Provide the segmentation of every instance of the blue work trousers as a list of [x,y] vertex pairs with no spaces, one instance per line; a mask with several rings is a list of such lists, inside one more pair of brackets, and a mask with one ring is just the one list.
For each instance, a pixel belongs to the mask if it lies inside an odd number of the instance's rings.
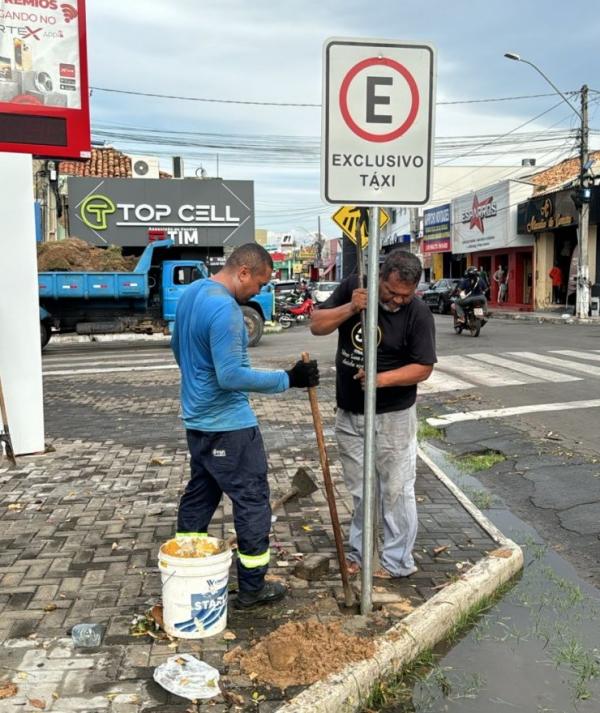
[[267,461],[261,434],[257,426],[233,431],[209,432],[187,429],[187,438],[191,459],[191,477],[179,504],[177,531],[181,533],[200,533],[207,532],[209,524],[220,502],[223,493],[229,496],[233,505],[234,522],[238,544],[238,582],[240,591],[256,591],[262,588],[268,566],[269,550],[269,534],[271,527],[271,513],[267,475]]

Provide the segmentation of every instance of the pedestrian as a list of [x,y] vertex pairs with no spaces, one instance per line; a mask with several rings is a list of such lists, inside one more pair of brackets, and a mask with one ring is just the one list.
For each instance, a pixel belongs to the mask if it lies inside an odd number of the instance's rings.
[[204,536],[224,492],[231,499],[238,546],[237,568],[239,592],[235,606],[247,608],[275,601],[284,597],[285,587],[282,583],[264,581],[270,557],[269,538],[271,519],[266,455],[256,417],[249,403],[248,392],[279,393],[290,388],[316,386],[319,380],[317,362],[298,362],[288,370],[252,370],[247,353],[248,339],[241,306],[269,282],[273,265],[270,255],[259,244],[249,243],[234,250],[221,270],[211,278],[198,280],[186,289],[178,304],[172,347],[181,372],[181,406],[191,460],[191,477],[178,506],[177,537]]
[[481,278],[484,294],[488,300],[490,296],[490,288],[489,277],[487,272],[484,267],[480,265],[478,269],[480,280]]
[[497,299],[498,303],[506,302],[507,290],[506,280],[507,278],[507,274],[502,265],[500,265],[495,273],[494,272],[493,278],[497,285],[498,289],[498,295]]
[[549,276],[552,282],[552,296],[554,304],[561,304],[562,300],[563,280],[563,275],[561,269],[556,262],[553,267],[549,272]]
[[[416,571],[412,550],[415,542],[418,525],[415,494],[417,435],[416,399],[418,383],[429,378],[436,360],[434,319],[425,301],[413,298],[422,273],[421,264],[416,255],[397,249],[388,254],[381,268],[379,283],[376,412],[376,473],[384,537],[379,569],[374,576],[385,578],[409,576]],[[366,308],[368,291],[360,286],[355,275],[342,281],[330,297],[312,315],[311,330],[314,335],[326,335],[338,330],[338,344],[336,358],[336,395],[337,409],[335,429],[345,483],[352,496],[354,508],[349,535],[347,558],[350,574],[356,574],[361,567],[363,506],[364,362],[360,312]]]

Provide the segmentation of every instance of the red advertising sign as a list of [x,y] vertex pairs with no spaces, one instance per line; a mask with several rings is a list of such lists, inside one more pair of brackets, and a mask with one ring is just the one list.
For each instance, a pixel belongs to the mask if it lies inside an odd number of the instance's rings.
[[432,253],[447,252],[451,250],[451,243],[450,238],[445,238],[441,239],[423,239],[421,243],[421,248],[423,253]]
[[58,0],[0,0],[0,151],[35,154],[42,156],[66,158],[87,158],[90,154],[90,134],[85,15],[85,0],[70,0],[62,3]]

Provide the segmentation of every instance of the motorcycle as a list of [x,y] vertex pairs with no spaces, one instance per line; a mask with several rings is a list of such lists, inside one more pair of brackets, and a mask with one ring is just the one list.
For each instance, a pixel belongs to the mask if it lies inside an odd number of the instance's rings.
[[487,323],[485,308],[486,301],[484,296],[474,296],[470,303],[462,307],[464,314],[464,321],[459,320],[456,310],[456,302],[461,298],[457,297],[452,298],[451,309],[453,316],[453,327],[456,334],[461,334],[464,328],[469,330],[472,337],[478,337],[482,327]]
[[307,298],[301,303],[296,305],[286,304],[282,304],[278,319],[279,324],[281,325],[283,329],[288,329],[295,323],[309,320],[312,314],[314,307],[314,302],[311,298]]

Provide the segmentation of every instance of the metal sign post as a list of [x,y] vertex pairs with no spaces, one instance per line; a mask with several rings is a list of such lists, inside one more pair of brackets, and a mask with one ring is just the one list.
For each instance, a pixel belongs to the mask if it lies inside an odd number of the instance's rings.
[[[372,207],[368,248],[367,313],[363,316],[362,349],[365,360],[363,522],[361,611],[364,615],[372,610],[373,552],[375,543],[376,429],[376,397],[379,295],[379,266],[380,206],[417,206],[430,201],[432,178],[435,88],[435,53],[430,44],[366,38],[330,38],[324,43],[321,183],[323,200],[328,203]],[[361,250],[357,249],[360,281]],[[342,221],[342,229],[346,230],[346,222]],[[361,233],[357,230],[357,243]]]
[[364,442],[363,514],[362,566],[361,573],[361,611],[364,615],[372,610],[373,555],[376,535],[375,531],[376,513],[375,493],[376,473],[375,467],[376,459],[376,446],[375,439],[377,359],[377,337],[379,298],[379,244],[380,240],[379,217],[379,208],[373,207],[371,217],[372,233],[369,238],[368,257],[366,335],[363,331],[363,353],[365,357],[365,385],[364,418],[365,431]]

